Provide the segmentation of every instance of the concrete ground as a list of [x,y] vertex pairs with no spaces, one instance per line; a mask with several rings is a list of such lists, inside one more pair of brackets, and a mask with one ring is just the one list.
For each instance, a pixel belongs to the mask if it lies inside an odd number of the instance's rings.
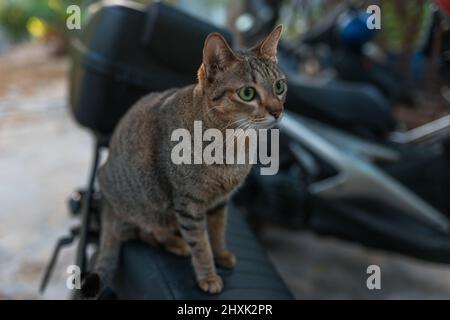
[[[0,299],[65,299],[70,296],[65,286],[67,266],[74,261],[74,246],[63,250],[48,289],[45,295],[38,295],[38,285],[57,238],[65,234],[75,222],[68,214],[65,200],[74,189],[85,184],[91,155],[91,138],[88,132],[78,127],[73,121],[67,108],[67,95],[66,78],[68,67],[67,61],[63,59],[50,59],[45,49],[35,46],[16,49],[0,58]],[[307,232],[289,232],[273,229],[263,235],[263,241],[273,262],[298,299],[324,298],[335,299],[450,299],[450,266],[429,263],[401,256],[368,249],[360,246],[330,238],[320,238]],[[366,268],[373,263],[381,267],[381,290],[368,290],[366,286]]]

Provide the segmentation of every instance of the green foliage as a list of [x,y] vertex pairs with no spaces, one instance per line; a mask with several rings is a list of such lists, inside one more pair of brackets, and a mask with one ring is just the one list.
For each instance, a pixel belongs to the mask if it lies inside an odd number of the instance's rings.
[[67,31],[65,25],[67,16],[66,9],[71,4],[80,5],[80,0],[2,0],[0,3],[0,25],[5,29],[7,34],[14,40],[22,40],[31,37],[45,36],[50,33],[63,34]]
[[[425,17],[429,15],[430,6],[426,1],[421,5],[415,1],[409,1],[403,2],[404,10],[405,11],[400,13],[396,5],[395,1],[383,1],[381,9],[382,13],[382,31],[380,34],[388,48],[398,51],[401,50],[404,43],[404,39],[411,36],[414,44],[419,40],[420,30],[423,30],[426,21]],[[412,35],[410,33],[415,31],[412,27],[411,23],[417,25],[418,32]],[[413,19],[418,17],[418,20]]]

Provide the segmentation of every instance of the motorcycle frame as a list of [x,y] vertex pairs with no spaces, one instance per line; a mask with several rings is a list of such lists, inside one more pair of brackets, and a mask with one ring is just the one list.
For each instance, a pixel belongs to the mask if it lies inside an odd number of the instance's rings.
[[[309,192],[322,200],[337,199],[349,200],[361,198],[383,203],[395,209],[394,211],[422,221],[434,229],[443,232],[449,232],[449,221],[443,213],[433,207],[374,164],[374,160],[395,161],[399,160],[399,154],[394,150],[343,132],[339,130],[306,118],[287,112],[278,126],[281,130],[297,143],[306,148],[336,169],[338,174],[320,181],[314,182],[309,185]],[[302,156],[293,148],[294,156],[300,160]]]

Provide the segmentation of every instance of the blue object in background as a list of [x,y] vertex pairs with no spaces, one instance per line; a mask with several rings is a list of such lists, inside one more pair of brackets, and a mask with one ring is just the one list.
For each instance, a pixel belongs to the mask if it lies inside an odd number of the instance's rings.
[[423,75],[425,63],[425,58],[424,56],[421,52],[417,51],[413,54],[411,61],[411,76],[413,81],[415,82],[419,82],[423,80]]
[[367,26],[367,21],[370,15],[365,12],[359,11],[361,12],[354,12],[347,14],[340,19],[338,27],[339,36],[342,41],[347,45],[357,47],[361,46],[370,41],[376,36],[377,30],[375,29],[369,29]]

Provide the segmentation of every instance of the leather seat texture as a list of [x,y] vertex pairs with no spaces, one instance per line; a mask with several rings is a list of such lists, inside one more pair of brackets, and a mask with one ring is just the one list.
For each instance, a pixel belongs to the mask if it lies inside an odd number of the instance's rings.
[[293,299],[292,295],[270,261],[265,251],[247,224],[236,210],[231,209],[229,213],[227,232],[227,248],[237,256],[237,263],[233,270],[217,269],[224,281],[224,290],[219,294],[213,295],[202,292],[197,286],[189,257],[179,257],[139,242],[130,242],[123,245],[117,276],[114,282],[113,289],[118,299],[239,299]]

